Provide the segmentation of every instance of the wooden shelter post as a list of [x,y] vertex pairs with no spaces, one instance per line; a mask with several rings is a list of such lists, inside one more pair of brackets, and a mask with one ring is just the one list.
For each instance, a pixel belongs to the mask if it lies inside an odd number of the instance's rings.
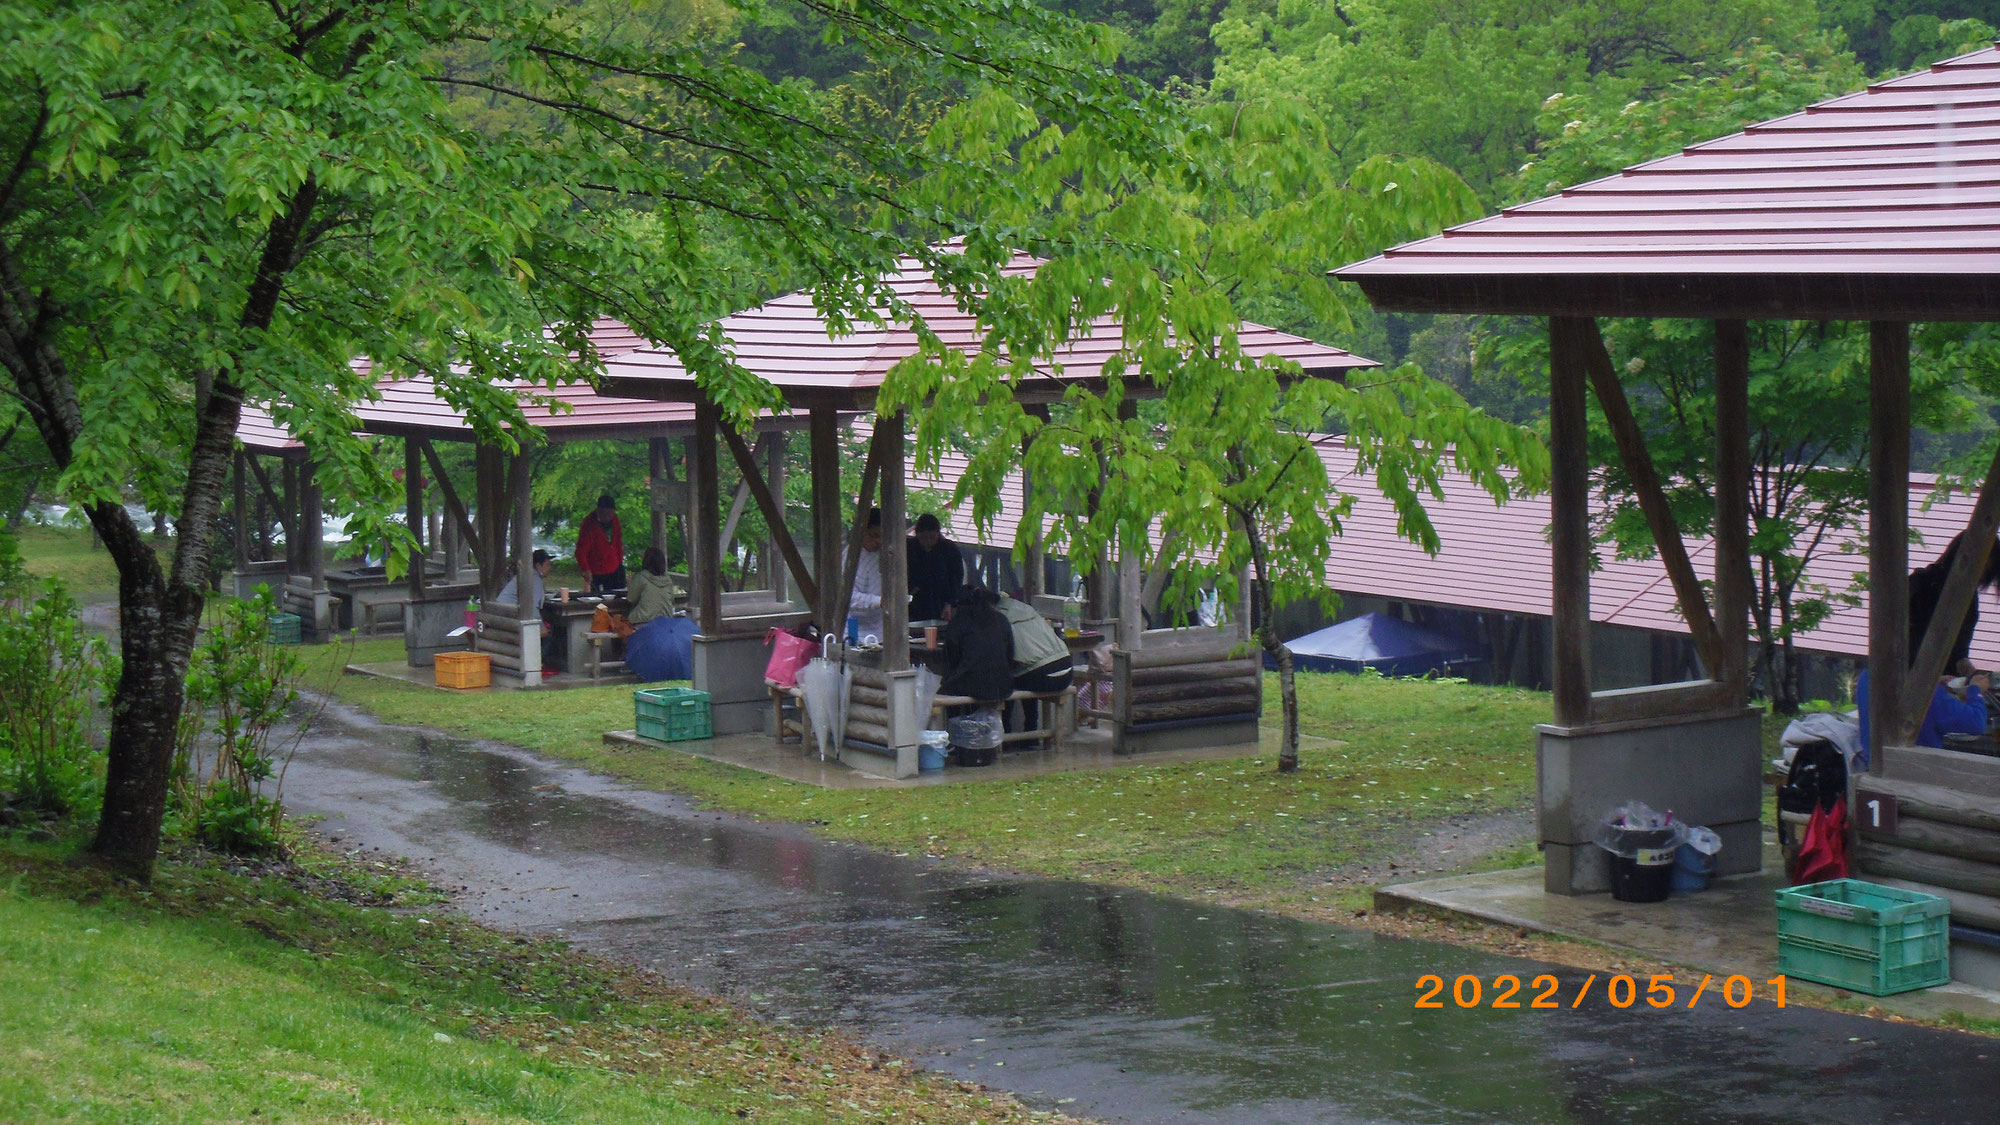
[[1592,318],[1556,316],[1550,318],[1550,367],[1552,570],[1552,623],[1554,718],[1556,725],[1573,727],[1588,724],[1591,714],[1589,577],[1590,541],[1588,502],[1587,396],[1586,341],[1598,331]]
[[316,592],[326,590],[323,503],[323,491],[316,481],[316,463],[308,461],[301,465],[301,510],[300,521],[302,532],[303,569],[311,584],[311,589]]
[[422,466],[418,438],[404,437],[404,477],[406,512],[406,528],[411,540],[410,564],[407,578],[409,595],[412,602],[422,602],[425,586],[425,559],[427,546],[424,542],[425,530],[424,492],[422,485]]
[[1719,661],[1708,669],[1712,678],[1729,685],[1728,704],[1736,708],[1749,704],[1749,621],[1752,583],[1749,538],[1750,455],[1748,414],[1749,346],[1746,322],[1739,320],[1715,321],[1716,413],[1714,468],[1715,506],[1714,615]]
[[883,595],[883,669],[889,673],[909,669],[909,593],[907,568],[906,457],[904,446],[905,414],[899,412],[878,419],[881,467],[882,548],[880,554]]
[[248,456],[246,451],[238,448],[233,457],[233,488],[234,526],[233,547],[235,568],[240,571],[246,569],[250,562],[250,543],[252,511],[248,502],[247,473],[245,462]]
[[[1021,582],[1025,598],[1031,603],[1034,597],[1045,592],[1046,580],[1046,560],[1040,521],[1036,520],[1024,526],[1027,538],[1023,554],[1023,572]],[[1033,435],[1023,439],[1021,449],[1023,460],[1021,472],[1023,511],[1027,510],[1034,494],[1034,477],[1025,460],[1034,439]],[[1043,404],[1031,404],[1024,407],[1024,412],[1046,425],[1049,419],[1049,408]]]
[[667,474],[667,440],[663,438],[649,438],[647,442],[649,491],[648,501],[650,545],[665,554],[667,545],[667,512],[661,498]]
[[302,528],[299,518],[299,485],[297,464],[292,458],[280,458],[280,472],[282,484],[282,521],[286,529],[285,558],[287,575],[300,572]]
[[524,686],[537,686],[540,681],[542,647],[540,643],[541,607],[532,601],[536,578],[533,559],[532,478],[532,453],[524,441],[513,455],[508,467],[507,498],[513,507],[510,522],[516,589],[515,619],[519,625],[519,663]]
[[823,630],[838,631],[837,614],[849,591],[840,589],[842,506],[841,500],[837,410],[829,406],[814,406],[809,411],[809,450],[814,562],[813,568],[819,597],[812,609]]
[[784,522],[786,509],[785,493],[788,445],[785,431],[773,431],[765,435],[767,446],[764,486],[771,499],[769,505],[761,505],[764,497],[758,496],[770,533],[761,549],[760,569],[774,601],[783,602],[788,600],[787,562],[798,555],[790,539],[789,530]]
[[720,500],[717,459],[719,408],[704,401],[696,405],[690,460],[691,510],[689,534],[690,542],[690,589],[698,629],[703,635],[717,636],[721,628],[720,572],[721,537],[717,523]]
[[1867,732],[1874,748],[1871,770],[1882,771],[1893,747],[1907,743],[1916,730],[1903,723],[1907,666],[1909,447],[1910,420],[1909,327],[1905,322],[1878,321],[1870,323],[1871,411],[1869,530],[1870,633],[1869,664],[1872,731]]

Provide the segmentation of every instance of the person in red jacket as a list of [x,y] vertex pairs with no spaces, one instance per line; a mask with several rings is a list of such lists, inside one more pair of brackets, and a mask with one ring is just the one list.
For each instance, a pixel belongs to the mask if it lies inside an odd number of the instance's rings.
[[595,511],[583,519],[575,552],[579,567],[589,579],[591,593],[625,589],[626,583],[622,529],[612,496],[606,494],[599,497]]

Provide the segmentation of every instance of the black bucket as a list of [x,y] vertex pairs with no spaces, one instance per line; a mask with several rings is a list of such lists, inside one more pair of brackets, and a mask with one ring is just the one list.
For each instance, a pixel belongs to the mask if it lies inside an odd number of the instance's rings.
[[[1628,829],[1619,831],[1620,850],[1609,852],[1612,866],[1611,878],[1613,898],[1620,901],[1643,903],[1664,901],[1670,895],[1676,848],[1674,831],[1670,829]],[[1630,851],[1636,853],[1630,858],[1618,851]]]

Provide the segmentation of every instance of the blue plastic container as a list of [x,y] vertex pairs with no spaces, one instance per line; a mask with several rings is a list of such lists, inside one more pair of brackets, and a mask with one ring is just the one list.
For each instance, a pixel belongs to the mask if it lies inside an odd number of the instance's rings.
[[1716,855],[1704,853],[1688,842],[1680,846],[1675,855],[1671,879],[1671,890],[1675,893],[1692,893],[1706,890],[1715,867]]
[[918,750],[918,763],[920,771],[936,771],[945,769],[949,748],[944,731],[924,731]]

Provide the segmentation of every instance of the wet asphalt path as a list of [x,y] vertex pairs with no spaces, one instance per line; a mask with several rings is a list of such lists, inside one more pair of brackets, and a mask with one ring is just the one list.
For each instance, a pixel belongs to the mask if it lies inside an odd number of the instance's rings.
[[466,886],[459,903],[475,918],[501,927],[556,934],[787,1021],[837,1024],[940,1071],[1014,1092],[1031,1104],[1121,1122],[1477,1122],[1666,1125],[2000,1121],[2000,1042],[1758,1001],[1740,1010],[1705,999],[1692,1010],[1612,1009],[1598,992],[1580,1008],[1511,1011],[1411,1008],[1419,975],[1557,974],[1566,1006],[1585,974],[1471,951],[1079,884],[972,876],[939,863],[824,842],[797,828],[695,810],[676,797],[635,790],[504,747],[385,729],[337,709],[325,714],[288,769],[284,796],[295,813],[325,815],[321,835],[415,859],[439,880]]

